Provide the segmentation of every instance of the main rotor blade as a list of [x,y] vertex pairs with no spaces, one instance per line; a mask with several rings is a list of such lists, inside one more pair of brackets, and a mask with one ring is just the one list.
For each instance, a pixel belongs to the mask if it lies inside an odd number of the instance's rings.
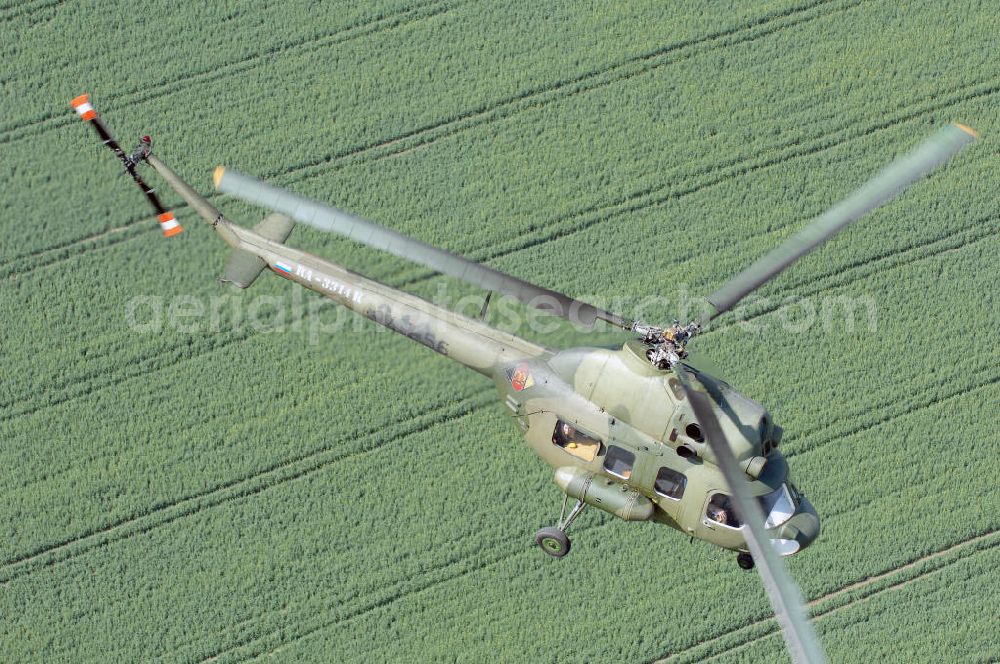
[[631,328],[632,322],[612,313],[549,289],[538,286],[428,244],[344,211],[337,209],[231,170],[219,167],[214,175],[217,189],[247,201],[283,213],[300,222],[321,230],[339,234],[366,245],[374,247],[491,291],[504,293],[528,305],[590,327],[599,319],[626,329]]
[[963,125],[953,124],[941,129],[913,150],[892,162],[865,184],[849,196],[822,214],[800,231],[736,276],[707,298],[716,311],[709,320],[730,309],[744,297],[774,277],[790,265],[839,232],[854,221],[893,198],[911,184],[927,173],[946,162],[966,145],[978,137],[975,131]]
[[702,385],[697,389],[684,366],[677,365],[675,371],[732,494],[737,513],[745,527],[743,533],[762,580],[793,661],[797,663],[815,664],[825,662],[823,651],[808,619],[801,594],[772,546],[764,525],[764,516],[759,506],[750,494],[747,481],[725,438],[713,408],[713,400]]

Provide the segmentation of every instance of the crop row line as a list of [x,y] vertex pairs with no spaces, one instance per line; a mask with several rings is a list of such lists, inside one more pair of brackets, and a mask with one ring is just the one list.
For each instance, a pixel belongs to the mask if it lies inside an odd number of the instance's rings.
[[[956,242],[946,242],[947,238],[939,238],[875,260],[872,265],[882,262],[890,264],[879,269],[879,274],[885,274],[893,270],[912,266],[921,261],[933,258],[945,251],[956,251],[970,247],[993,237],[993,233],[987,229],[974,233],[966,233],[964,238]],[[830,276],[835,277],[821,286],[809,289],[802,293],[796,293],[795,298],[808,297],[828,290],[853,284],[868,276],[875,271],[854,271],[834,272],[818,276],[817,281]],[[740,320],[712,328],[703,333],[706,336],[731,330],[737,326],[763,317],[784,305],[780,303],[776,306],[766,308],[744,317]],[[910,259],[891,262],[892,258],[897,257],[913,249],[933,247],[933,250],[923,252]],[[814,434],[828,429],[827,424],[800,432],[798,436],[805,439]],[[784,292],[798,289],[797,285],[793,285],[775,289],[775,294],[779,295]],[[798,385],[805,385],[811,379],[807,376],[798,381]],[[882,405],[893,405],[899,402],[894,396],[891,402]],[[948,385],[948,379],[936,385]]]
[[[651,196],[669,188],[669,183],[634,192],[611,203],[600,203],[556,218],[539,226],[540,232],[533,235],[523,234],[517,240],[492,245],[499,248],[492,252],[477,252],[478,256],[469,256],[475,260],[486,261],[506,257],[586,230],[593,226],[626,214],[630,214],[671,202],[720,184],[738,175],[744,175],[766,169],[796,158],[807,157],[822,151],[832,149],[880,130],[886,129],[965,101],[993,95],[1000,91],[1000,86],[993,84],[985,87],[981,83],[967,86],[965,90],[943,100],[888,122],[879,123],[832,142],[815,146],[809,150],[794,150],[783,156],[754,164],[735,162],[723,175],[671,191],[656,197]],[[116,229],[26,254],[20,258],[31,258],[54,252],[51,257],[28,264],[19,264],[19,258],[0,266],[0,279],[6,279],[19,274],[27,274],[97,248],[108,247],[155,230],[152,225],[133,234],[124,234],[138,223],[148,220],[146,216],[135,217]],[[435,275],[430,269],[425,271],[400,285],[406,287],[426,280]],[[719,167],[713,165],[694,175],[710,174]],[[205,196],[210,200],[221,196],[216,191]],[[771,230],[769,234],[777,234],[785,230],[783,226]],[[95,247],[95,241],[107,238],[107,243]],[[928,95],[928,99],[940,99],[940,93]],[[746,238],[736,242],[743,245],[754,238]],[[183,210],[188,206],[181,204],[174,209]],[[689,255],[678,260],[689,260],[694,257]],[[816,140],[826,138],[822,134]],[[794,142],[790,146],[800,145]]]
[[[346,617],[339,617],[335,620],[322,622],[320,625],[309,629],[305,633],[294,637],[297,639],[312,633],[339,623],[356,616],[355,612],[351,611]],[[267,638],[266,636],[252,638],[248,641],[240,641],[227,647],[212,654],[210,658],[215,658],[225,653],[244,647],[255,640]],[[445,568],[453,565],[459,562],[467,562],[464,557],[456,560],[453,556],[443,565],[436,566],[427,571],[433,575],[439,573]],[[407,582],[413,581],[413,579],[407,579],[406,582],[397,583],[395,588],[389,594],[399,600],[403,596],[410,593],[401,591],[399,587],[403,585]],[[870,501],[853,505],[851,508],[829,517],[845,516],[867,505]],[[520,550],[512,552],[508,549],[505,555],[496,558],[497,562],[504,560],[518,554]],[[355,597],[347,600],[338,600],[338,606],[343,607],[346,603],[360,598]],[[445,578],[438,581],[428,582],[427,587],[438,584],[452,579]],[[276,628],[272,635],[285,634],[286,628]],[[370,610],[384,606],[384,602],[375,602]],[[251,634],[259,634],[259,629],[252,629]],[[504,542],[492,542],[492,545],[499,545]],[[1000,382],[1000,378],[998,378],[991,382]],[[253,617],[242,622],[252,621]],[[818,601],[826,597],[814,600],[814,603]],[[813,451],[817,448],[813,448],[807,451]],[[422,585],[420,590],[425,589]],[[418,590],[409,592],[420,592]],[[328,615],[323,612],[323,616]],[[972,390],[964,390],[967,392]]]
[[[115,372],[99,368],[47,387],[43,395],[47,400],[42,403],[35,403],[31,406],[33,400],[29,397],[16,398],[0,405],[0,424],[14,419],[32,415],[42,410],[61,405],[100,390],[118,385],[127,380],[165,369],[190,359],[194,359],[255,336],[252,331],[233,335],[222,339],[218,336],[201,337],[202,343],[182,346],[167,344],[163,346],[164,350],[136,361],[117,365]],[[91,381],[103,381],[96,385],[91,384]],[[68,389],[82,387],[75,392]],[[100,360],[100,354],[91,358]],[[56,396],[58,390],[64,392]]]
[[[946,99],[937,99],[916,110],[912,110],[862,129],[839,129],[820,136],[807,143],[795,140],[784,148],[771,149],[766,157],[759,159],[750,158],[721,169],[710,166],[697,175],[712,176],[682,187],[672,188],[667,184],[654,186],[628,195],[611,204],[601,204],[556,218],[540,226],[541,233],[533,235],[526,234],[510,242],[494,244],[497,249],[477,258],[484,261],[505,258],[517,252],[536,247],[550,241],[574,235],[613,218],[673,202],[725,182],[735,177],[748,175],[771,168],[796,159],[807,157],[842,146],[876,132],[886,130],[965,101],[995,94],[1000,91],[1000,86],[994,82],[987,87],[978,86],[973,89]],[[406,286],[430,278],[430,273],[412,279]],[[691,255],[678,258],[678,262],[695,258]],[[786,227],[774,228],[771,233],[779,233]],[[756,238],[746,238],[737,242],[743,244]],[[565,223],[581,219],[578,223]]]
[[[647,660],[644,664],[676,664],[700,662],[709,657],[714,657],[750,642],[759,637],[764,629],[764,636],[778,633],[778,628],[773,615],[757,619],[747,625],[743,625],[726,630],[674,653],[665,653],[655,659]],[[984,540],[996,535],[998,531],[994,529],[966,540],[961,541],[918,558],[903,565],[851,583],[808,601],[807,607],[818,607],[829,601],[839,598],[853,591],[860,591],[889,579],[899,572],[910,570],[928,561],[934,561],[951,554],[962,551],[968,546],[975,546]],[[726,642],[732,638],[746,637],[733,646]],[[720,645],[723,650],[713,650]]]
[[[997,532],[992,531],[931,555],[858,585],[852,591],[858,596],[843,603],[831,602],[829,606],[819,606],[810,612],[813,622],[818,622],[828,616],[853,607],[860,603],[886,592],[903,588],[939,573],[956,564],[967,562],[1000,546],[1000,538],[985,544],[982,542]],[[764,639],[778,636],[780,631],[775,622],[771,621],[770,629],[763,634],[731,646],[696,661],[710,661],[752,645]],[[972,551],[966,556],[956,555],[954,549],[972,546]],[[880,582],[891,576],[898,576],[903,578],[891,581],[884,585]],[[910,574],[915,566],[921,567],[922,571]],[[810,601],[810,607],[815,603]]]
[[[36,410],[28,409],[17,410],[12,407],[25,399],[16,399],[0,405],[0,410],[6,410],[11,409],[0,421],[1,422],[16,416],[33,413]],[[74,378],[67,381],[68,385],[78,384],[89,379],[88,375],[83,377]],[[52,389],[45,392],[50,400],[49,404],[56,404],[64,402],[66,398],[52,400]],[[631,210],[640,209],[650,204],[648,203],[642,203],[631,206]],[[416,282],[412,280],[402,285],[411,285]],[[541,242],[533,242],[528,246],[533,246]],[[31,397],[27,397],[28,402],[34,399]],[[101,377],[106,379],[106,375],[102,374]],[[568,219],[572,219],[575,215],[571,215]],[[512,253],[518,249],[514,249],[508,253]],[[590,210],[583,210],[584,214]],[[32,394],[38,394],[33,391]]]
[[[270,46],[247,56],[238,58],[193,72],[184,73],[125,91],[111,91],[103,98],[108,102],[119,102],[128,108],[149,101],[192,85],[215,82],[258,66],[261,61],[291,52],[327,47],[392,29],[437,16],[471,0],[462,0],[446,3],[439,0],[412,4],[395,11],[364,18],[326,33],[295,42]],[[27,120],[22,120],[0,127],[0,145],[38,136],[77,121],[75,115],[60,108]]]
[[867,0],[846,0],[829,12],[809,12],[834,0],[815,0],[798,7],[786,9],[746,23],[730,27],[702,36],[666,45],[649,52],[627,58],[607,66],[548,83],[432,122],[387,139],[383,138],[353,148],[316,157],[263,175],[267,179],[292,175],[285,183],[295,182],[339,169],[351,164],[348,158],[365,152],[365,162],[374,161],[453,136],[465,130],[503,120],[526,110],[543,107],[551,103],[637,77],[667,66],[686,61],[704,52],[750,43],[819,18],[830,16],[835,11],[845,11],[860,5]]
[[[284,460],[260,473],[214,487],[206,492],[189,496],[161,505],[153,505],[148,513],[128,518],[55,544],[46,546],[0,564],[0,570],[16,570],[34,562],[42,562],[49,565],[80,554],[94,547],[107,544],[121,537],[101,537],[107,533],[122,532],[122,536],[129,536],[138,532],[147,532],[160,525],[164,525],[182,517],[235,498],[253,494],[260,491],[240,491],[231,496],[227,493],[222,499],[213,500],[212,497],[235,486],[244,486],[262,476],[298,464],[329,452],[331,448],[324,448],[307,456]],[[902,413],[893,414],[846,434],[851,435],[880,425],[897,418],[1000,381],[1000,377],[993,377],[988,380],[945,396],[931,399]],[[163,518],[155,520],[137,529],[127,527],[150,515],[163,514]],[[789,457],[814,451],[826,443],[822,442],[803,451],[789,453]],[[198,505],[193,509],[183,509],[177,515],[169,512],[174,508],[190,504]],[[54,556],[58,551],[72,548],[71,554],[64,557]],[[311,468],[310,473],[333,462],[323,459],[319,465]],[[10,573],[0,584],[9,582],[15,575]],[[91,539],[95,540],[90,547],[79,544]],[[465,400],[483,397],[484,391]],[[825,442],[829,442],[843,436],[829,437]],[[484,405],[489,399],[481,398]],[[370,431],[361,435],[372,435]],[[876,405],[873,410],[881,411]],[[930,392],[936,392],[932,385]]]
[[[912,406],[910,410],[886,415],[875,422],[866,424],[850,431],[845,434],[841,433],[822,439],[817,443],[804,448],[791,450],[785,455],[790,458],[809,450],[822,446],[840,437],[852,435],[873,429],[897,418],[904,416],[914,408]],[[916,408],[933,405],[934,403],[960,396],[966,390],[959,390],[941,397],[922,402],[920,406],[915,406]],[[802,432],[796,439],[806,441],[815,434],[831,430],[835,425],[829,424],[817,429]],[[996,382],[996,378],[994,377],[976,385],[968,390],[981,388]],[[932,386],[926,391],[930,392],[936,390],[936,386]],[[885,409],[879,408],[878,412],[883,413]],[[180,359],[190,359],[191,355]],[[894,400],[890,405],[898,403]],[[981,368],[978,373],[983,373]]]
[[[927,259],[931,259],[945,252],[963,249],[996,236],[996,229],[989,225],[1000,220],[997,214],[974,219],[960,234],[949,230],[941,234],[877,257],[863,258],[802,280],[772,290],[773,295],[794,291],[794,298],[809,297],[836,288],[854,283],[873,274],[910,266]],[[745,322],[750,322],[763,317],[780,309],[788,303],[787,297],[779,301],[772,301],[756,308],[739,320],[716,326],[702,333],[703,336],[725,332]]]
[[[217,338],[204,344],[204,348],[191,353],[191,346],[186,347],[185,353],[181,353],[172,345],[162,352],[146,358],[140,363],[122,365],[123,375],[114,376],[105,370],[96,370],[88,374],[68,379],[61,385],[50,386],[45,393],[50,401],[18,410],[14,408],[18,403],[30,402],[32,398],[15,398],[0,405],[0,411],[7,411],[0,418],[0,423],[35,413],[43,409],[60,405],[92,393],[96,390],[116,385],[131,378],[169,367],[181,362],[250,338],[253,334],[246,334],[218,342]],[[984,227],[975,232],[968,233],[965,241],[951,242],[956,236],[950,234],[905,248],[896,254],[890,254],[866,265],[873,267],[879,262],[887,261],[903,253],[934,247],[934,251],[919,254],[911,261],[901,261],[891,265],[888,269],[895,269],[938,254],[936,245],[944,243],[946,250],[961,248],[992,237],[992,231]],[[856,271],[844,270],[818,276],[817,280],[827,276],[838,277],[837,282],[807,291],[804,295],[812,295],[834,287],[853,283],[871,273],[872,269]],[[60,397],[52,398],[53,392],[87,383],[93,380],[104,380],[103,384]],[[751,321],[768,314],[780,305],[751,314],[744,320]],[[732,323],[707,331],[705,335],[727,330],[740,323]],[[173,357],[164,364],[156,361]],[[804,436],[810,435],[814,432],[804,432]]]
[[[22,492],[37,484],[54,481],[66,474],[85,466],[106,456],[108,450],[96,449],[86,456],[76,456],[68,466],[43,477],[18,477],[20,484],[14,485],[4,494],[0,494],[0,503],[8,495]],[[243,416],[240,420],[241,425],[260,420],[286,414],[294,410],[297,406],[295,396],[287,395],[279,396],[269,396],[269,407],[266,413],[252,417]],[[212,413],[201,417],[195,422],[186,423],[185,430],[189,432],[198,427],[205,427],[225,417],[223,413]],[[356,383],[355,378],[343,382],[324,386],[324,394],[331,395]],[[185,359],[196,359],[194,356]],[[126,378],[122,382],[130,379]]]
[[301,478],[347,459],[371,452],[446,421],[467,415],[488,404],[489,390],[482,390],[458,399],[453,399],[442,405],[390,427],[375,427],[351,439],[368,441],[346,452],[336,449],[341,439],[329,445],[291,459],[285,459],[244,477],[227,481],[204,491],[152,506],[147,511],[83,533],[55,544],[49,544],[0,564],[0,587],[38,569],[66,561],[92,550],[126,538],[146,533],[180,519],[231,501],[256,495],[286,482]]
[[[570,231],[561,230],[551,231],[546,236],[523,242],[494,254],[491,258],[506,256],[527,248],[539,245],[550,240],[583,230],[592,225],[622,214],[629,213],[660,204],[674,197],[678,198],[720,183],[734,175],[730,172],[707,182],[689,186],[664,198],[640,201],[627,201],[627,207],[608,212],[607,208],[615,205],[588,208],[563,218],[554,220],[553,225],[591,213],[596,213],[596,217],[574,225]],[[916,112],[912,111],[899,118],[888,120],[864,131],[850,133],[845,137],[831,138],[832,134],[820,137],[820,143],[812,143],[805,147],[798,145],[799,149],[793,149],[778,157],[774,157],[761,164],[753,165],[741,164],[736,172],[748,172],[772,166],[787,160],[812,154],[820,150],[833,148],[878,130],[887,128],[931,110],[924,109]],[[428,272],[422,276],[410,279],[402,284],[404,287],[428,279],[433,273]],[[25,411],[14,411],[0,421],[18,415],[33,412],[29,409]],[[10,408],[20,400],[5,403],[1,408]],[[939,103],[946,106],[955,102],[950,99]],[[983,90],[975,89],[973,95],[985,94]],[[994,87],[991,92],[1000,91],[1000,87]],[[635,195],[645,195],[644,191]],[[79,378],[70,382],[79,382]]]
[[[227,645],[200,661],[205,662],[214,661],[224,655],[255,646],[260,652],[246,654],[235,661],[248,661],[267,654],[266,648],[271,648],[271,652],[325,629],[348,622],[371,612],[390,605],[408,596],[425,592],[439,585],[460,579],[470,574],[493,567],[519,555],[535,552],[535,546],[522,544],[503,546],[495,546],[501,542],[492,542],[490,546],[479,546],[474,550],[479,556],[458,555],[450,558],[443,564],[430,569],[427,574],[402,580],[384,591],[375,599],[368,599],[357,606],[344,611],[337,610],[341,605],[317,612],[311,619],[282,627],[276,627],[269,633],[261,636],[253,633],[246,639]],[[607,527],[614,521],[607,520],[595,525],[581,525],[575,530],[579,533],[593,531]],[[296,634],[289,633],[296,628]]]
[[[924,399],[918,402],[905,405],[903,410],[895,412],[885,412],[898,402],[896,400],[878,404],[872,404],[868,410],[857,413],[857,420],[872,414],[879,415],[875,420],[838,432],[834,435],[810,445],[786,452],[785,456],[790,459],[838,439],[856,435],[870,430],[916,411],[931,407],[937,404],[963,395],[967,392],[978,390],[1000,382],[1000,376],[993,374],[997,367],[996,362],[992,361],[971,370],[967,376],[973,383],[940,396],[941,389],[953,384],[946,378],[939,383],[929,385],[919,393]],[[800,445],[809,440],[815,435],[830,431],[837,427],[836,423],[830,423],[801,433],[795,438]],[[918,393],[909,391],[906,396],[914,398]]]
[[[802,449],[791,450],[785,454],[790,458],[818,448],[835,440],[867,431],[915,411],[960,396],[965,393],[994,384],[1000,380],[997,376],[991,376],[985,380],[968,387],[957,390],[943,396],[939,396],[939,386],[931,385],[926,390],[928,398],[916,405],[909,406],[907,410],[899,412],[887,414],[881,406],[875,405],[872,412],[877,412],[883,415],[876,420],[866,423],[851,430],[826,437],[814,444]],[[819,429],[802,433],[800,439],[806,441],[814,435],[826,431],[830,431],[834,425],[828,425]],[[196,353],[195,355],[179,356],[173,361],[152,369],[157,370],[165,368],[184,360],[200,356],[205,353]],[[222,344],[217,344],[204,352],[211,352],[244,339],[234,338]],[[980,369],[975,373],[984,373],[984,369],[988,370],[991,365]],[[137,375],[143,375],[150,370],[146,370]],[[135,376],[127,376],[124,380]]]
[[30,3],[25,3],[18,5],[11,5],[0,9],[0,22],[6,22],[22,16],[30,15],[39,11],[62,4],[63,0],[41,0],[40,2]]
[[[491,555],[483,554],[486,562],[479,558],[466,556],[451,559],[443,565],[432,569],[430,579],[426,575],[419,582],[412,578],[400,582],[379,597],[340,613],[336,610],[344,605],[338,602],[337,606],[316,613],[313,619],[283,626],[275,626],[271,632],[262,636],[253,636],[215,651],[201,662],[215,661],[223,655],[257,644],[256,652],[241,653],[235,661],[249,661],[272,653],[288,645],[325,629],[339,625],[391,604],[408,596],[424,592],[444,583],[457,580],[471,573],[491,567],[526,553],[534,553],[534,546],[504,547],[498,548],[491,546]],[[870,579],[872,585],[881,579],[898,571],[912,568],[921,561],[942,556],[963,545],[972,544],[992,533],[984,535],[950,547]],[[825,600],[843,595],[846,589],[853,592],[868,585],[863,582],[853,582],[808,603],[813,606]],[[612,518],[599,524],[581,526],[578,532],[595,531],[606,527],[615,522]],[[773,623],[773,617],[759,619],[753,625],[732,630],[728,633],[745,630],[757,624]],[[444,574],[451,567],[458,567],[450,574]],[[712,640],[724,638],[725,633]],[[251,634],[259,634],[260,630],[256,629]],[[297,628],[297,633],[289,633]],[[415,587],[407,589],[412,583]],[[329,619],[331,613],[336,615]]]
[[[297,472],[285,473],[274,482],[262,481],[248,487],[249,482],[274,472],[275,468],[212,489],[203,494],[187,497],[162,506],[154,506],[151,513],[117,523],[67,541],[17,560],[5,563],[0,568],[12,572],[0,584],[4,584],[30,570],[22,569],[31,563],[49,565],[75,557],[91,549],[109,544],[124,537],[140,534],[213,506],[236,499],[253,495],[279,483],[313,472],[338,461],[343,457],[328,459],[321,456],[318,463],[311,463],[306,469],[298,469],[297,465],[304,460],[317,461],[316,457],[330,451],[326,448],[302,458],[284,461],[278,466],[278,470],[295,467]],[[404,433],[383,443],[346,455],[352,456],[374,450],[410,434]],[[483,392],[465,400],[485,403],[489,401]],[[160,517],[147,519],[143,524],[139,521],[151,515]],[[422,430],[426,426],[422,424],[415,427],[415,431]],[[472,410],[464,410],[456,416],[462,416]],[[445,413],[445,420],[453,418]],[[438,413],[447,409],[438,408]],[[239,490],[226,491],[235,487]],[[472,404],[473,409],[480,404]]]
[[[680,50],[736,34],[740,31],[767,25],[771,22],[795,15],[795,10],[768,16],[746,26],[733,27],[702,37],[669,45],[647,54],[640,55],[599,70],[587,72],[573,78],[561,80],[502,99],[489,102],[480,106],[399,134],[349,148],[338,153],[327,155],[314,162],[308,162],[286,168],[264,177],[298,176],[303,169],[311,169],[307,178],[342,167],[341,162],[354,158],[353,164],[380,159],[413,147],[404,142],[408,139],[417,139],[420,145],[428,144],[450,136],[459,131],[503,119],[532,106],[510,110],[500,117],[490,117],[493,112],[548,94],[545,104],[582,91],[588,91],[623,79],[613,79],[595,85],[593,81],[610,72]],[[12,264],[20,259],[92,241],[98,234],[66,242],[51,248],[41,249],[13,258],[0,268],[0,279],[13,272]],[[745,43],[812,19],[799,17],[795,22],[746,39],[741,43]],[[146,220],[148,216],[138,216],[126,221],[124,228]],[[805,11],[830,0],[821,0],[806,4],[800,11]],[[647,61],[646,72],[671,61],[651,66]],[[569,87],[583,85],[589,81],[591,85],[585,89]],[[461,125],[477,118],[481,118],[473,125]],[[315,166],[325,166],[324,171],[316,171]],[[855,0],[851,6],[859,5],[862,0]],[[220,194],[212,193],[207,198],[214,198]],[[184,209],[187,205],[179,205],[175,209]],[[385,151],[385,147],[396,148]]]

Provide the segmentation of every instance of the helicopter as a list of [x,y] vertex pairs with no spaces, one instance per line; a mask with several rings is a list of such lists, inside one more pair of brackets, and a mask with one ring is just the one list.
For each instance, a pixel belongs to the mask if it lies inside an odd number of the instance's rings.
[[[562,492],[562,508],[557,524],[540,529],[534,538],[543,553],[562,559],[572,549],[567,530],[587,506],[628,521],[655,522],[736,553],[738,567],[759,570],[794,661],[823,662],[823,653],[806,618],[802,598],[784,568],[780,557],[796,554],[815,542],[821,530],[818,512],[791,480],[789,466],[781,451],[782,430],[765,407],[689,361],[688,345],[711,321],[857,219],[890,200],[978,137],[974,130],[962,124],[949,124],[889,165],[840,202],[707,297],[711,312],[695,322],[657,326],[628,318],[496,270],[333,207],[221,166],[212,174],[216,190],[271,210],[252,230],[233,223],[151,152],[151,139],[145,136],[132,156],[125,155],[84,94],[71,105],[117,155],[127,171],[143,189],[163,223],[164,207],[135,172],[139,162],[147,162],[233,250],[220,280],[245,290],[266,270],[320,294],[493,380],[498,396],[535,454],[553,469],[555,483]],[[465,316],[285,244],[296,223],[335,233],[485,289],[486,297],[479,318]],[[599,320],[635,335],[620,347],[551,348],[488,325],[486,317],[493,293],[504,294],[525,304],[591,329]],[[164,236],[180,232],[164,226]]]

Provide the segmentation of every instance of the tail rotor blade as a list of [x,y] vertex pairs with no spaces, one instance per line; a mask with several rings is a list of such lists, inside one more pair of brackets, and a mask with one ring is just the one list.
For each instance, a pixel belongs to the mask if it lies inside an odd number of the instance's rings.
[[706,299],[716,310],[711,319],[730,309],[748,294],[766,283],[797,260],[813,250],[856,220],[890,200],[923,176],[946,162],[965,146],[979,137],[975,131],[965,125],[953,124],[941,129],[914,149],[891,163],[859,189],[825,212],[788,240],[729,281]]
[[[125,170],[140,188],[155,211],[164,236],[169,237],[180,233],[183,229],[172,212],[163,206],[154,189],[145,182],[136,169],[137,164],[124,152],[90,102],[89,94],[83,94],[71,100],[71,105],[82,120],[91,124],[104,144],[119,158]],[[148,141],[148,136],[143,139]]]
[[758,504],[750,495],[746,479],[725,438],[713,407],[713,400],[701,384],[696,389],[695,382],[683,365],[676,365],[674,370],[730,489],[737,513],[745,526],[744,535],[794,662],[798,664],[816,664],[825,662],[823,651],[808,619],[801,594],[771,544],[764,525],[764,516]]

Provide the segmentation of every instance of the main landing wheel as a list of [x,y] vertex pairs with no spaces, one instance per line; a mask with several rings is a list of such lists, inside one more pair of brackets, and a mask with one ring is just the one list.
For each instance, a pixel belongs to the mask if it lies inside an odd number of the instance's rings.
[[737,563],[739,567],[745,570],[752,570],[755,566],[754,560],[750,554],[746,552],[740,552],[737,557]]
[[570,550],[571,543],[567,535],[561,529],[554,527],[546,527],[541,529],[536,533],[535,540],[541,549],[547,554],[556,558],[561,558],[568,554]]

